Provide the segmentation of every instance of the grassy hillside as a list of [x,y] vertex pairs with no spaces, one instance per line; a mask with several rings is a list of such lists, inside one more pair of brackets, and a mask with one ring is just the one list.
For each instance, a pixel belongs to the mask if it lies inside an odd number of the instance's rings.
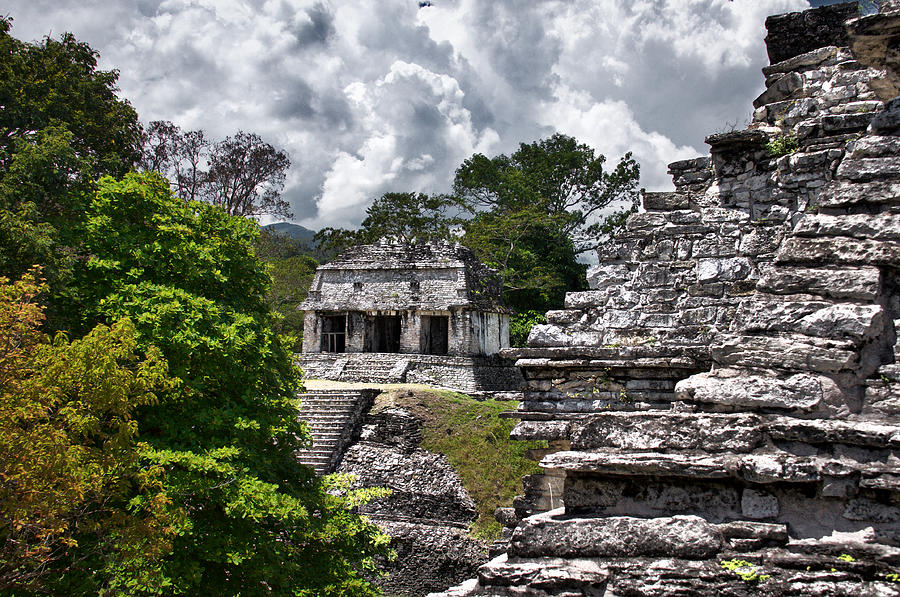
[[499,413],[516,409],[516,401],[479,401],[463,394],[440,390],[420,388],[399,388],[383,393],[376,402],[376,408],[392,405],[404,408],[424,420],[422,449],[446,455],[476,504],[479,515],[472,528],[473,536],[488,540],[499,538],[501,527],[494,519],[493,512],[497,507],[510,506],[514,496],[522,492],[521,479],[524,475],[542,472],[536,463],[525,458],[525,452],[530,449],[546,447],[546,442],[531,442],[513,441],[508,437],[517,420],[498,418]]

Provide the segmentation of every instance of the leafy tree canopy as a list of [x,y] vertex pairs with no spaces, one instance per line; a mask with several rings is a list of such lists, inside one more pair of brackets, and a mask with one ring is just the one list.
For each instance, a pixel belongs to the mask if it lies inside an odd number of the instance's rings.
[[[39,43],[25,43],[9,35],[12,19],[0,17],[0,128],[0,247],[0,275],[17,280],[34,265],[40,263],[51,294],[59,292],[69,279],[74,256],[71,239],[94,180],[102,174],[122,175],[131,168],[140,154],[141,128],[134,110],[128,102],[117,97],[117,72],[97,70],[97,53],[67,33],[57,40],[47,37]],[[51,328],[60,326],[53,305],[47,313]]]
[[[18,286],[0,306],[12,315],[0,322],[0,345],[22,350],[0,366],[0,508],[6,508],[0,530],[0,585],[6,593],[169,595],[369,595],[377,593],[359,574],[387,551],[386,536],[350,509],[378,492],[351,492],[344,480],[321,480],[295,459],[294,452],[309,440],[296,415],[299,380],[289,352],[272,328],[273,318],[266,300],[271,280],[264,264],[254,255],[257,225],[213,205],[176,198],[158,174],[120,175],[134,162],[140,130],[131,106],[115,97],[115,74],[96,71],[96,53],[70,36],[28,45],[9,37],[9,19],[2,20],[0,39],[7,60],[0,87],[0,165],[0,274],[35,286],[22,275],[35,264],[43,265],[49,288],[40,296],[53,323],[44,329],[66,330],[71,342],[59,336],[52,343],[36,331],[42,316],[34,290]],[[29,492],[46,491],[47,500],[30,500],[17,489]],[[22,448],[26,445],[47,462],[44,468]]]
[[[138,407],[155,404],[159,394],[175,387],[177,381],[167,376],[166,362],[152,346],[141,359],[132,323],[124,318],[111,327],[99,325],[83,338],[70,342],[62,333],[51,342],[39,329],[44,314],[36,299],[45,288],[30,273],[14,283],[0,277],[0,520],[0,592],[44,589],[58,581],[57,570],[72,565],[71,553],[77,549],[81,559],[104,560],[117,567],[134,557],[151,559],[171,550],[171,541],[183,516],[171,509],[159,483],[160,471],[141,467],[141,455],[146,446],[137,442],[138,428],[134,415]],[[146,505],[142,516],[131,516],[127,503],[137,495]]]
[[457,234],[462,220],[460,216],[469,210],[468,206],[457,198],[449,195],[429,195],[421,193],[390,193],[383,194],[366,209],[366,217],[357,230],[325,228],[315,234],[319,252],[327,260],[333,258],[350,246],[361,244],[371,244],[383,237],[393,237],[408,240],[428,241],[451,238]]
[[521,144],[518,150],[509,156],[502,154],[493,158],[477,154],[466,160],[457,171],[454,182],[454,193],[468,204],[501,213],[512,213],[525,208],[540,210],[552,218],[552,226],[569,239],[577,255],[596,249],[604,238],[604,225],[610,217],[615,218],[622,212],[636,212],[639,200],[639,166],[628,152],[611,171],[604,170],[605,156],[596,154],[592,148],[567,135],[555,134],[549,138],[529,144]]
[[293,454],[308,437],[297,417],[298,372],[292,364],[291,355],[272,330],[272,319],[265,301],[270,278],[252,250],[258,227],[252,221],[228,216],[218,207],[176,199],[162,178],[149,174],[126,176],[124,180],[102,179],[86,214],[84,248],[92,257],[76,271],[77,298],[86,323],[131,318],[140,347],[157,346],[169,363],[171,374],[182,382],[156,405],[140,410],[141,437],[150,446],[144,456],[149,465],[165,469],[164,488],[175,504],[188,513],[188,527],[174,540],[171,555],[154,562],[175,593],[235,595],[290,594],[303,588],[315,595],[371,593],[356,571],[372,563],[371,556],[386,551],[385,539],[375,526],[346,512],[350,498],[329,495],[310,469],[299,464]]
[[578,262],[571,240],[560,231],[555,221],[559,218],[549,215],[536,206],[524,206],[510,211],[494,210],[479,212],[465,224],[465,232],[460,242],[472,249],[483,263],[496,270],[501,277],[504,302],[518,312],[536,309],[542,311],[562,306],[566,291],[586,289],[585,265]]
[[129,103],[116,97],[118,72],[97,70],[98,54],[85,43],[78,42],[72,34],[66,33],[58,40],[47,37],[38,44],[21,42],[9,34],[12,19],[0,17],[0,53],[4,58],[0,64],[0,167],[6,166],[16,150],[13,145],[17,141],[30,140],[50,126],[64,127],[72,133],[72,146],[80,159],[93,161],[96,173],[118,175],[124,174],[135,164],[140,155],[141,128],[134,110]]

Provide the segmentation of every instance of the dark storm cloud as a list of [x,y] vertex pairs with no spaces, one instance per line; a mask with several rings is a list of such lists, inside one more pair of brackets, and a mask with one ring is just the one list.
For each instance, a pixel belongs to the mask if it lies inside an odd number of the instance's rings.
[[317,3],[309,9],[305,11],[305,15],[309,19],[304,22],[299,23],[295,30],[295,35],[299,46],[304,47],[312,45],[322,45],[326,44],[329,38],[335,33],[334,16],[330,10],[322,3]]
[[377,7],[377,18],[367,19],[361,26],[356,40],[374,56],[392,60],[399,59],[423,65],[436,72],[447,72],[453,70],[453,47],[447,43],[439,43],[431,39],[428,28],[417,24],[412,20],[408,5],[383,3]]
[[290,120],[298,118],[308,119],[313,117],[316,113],[313,107],[315,96],[313,89],[306,81],[299,77],[292,77],[281,86],[280,92],[276,94],[272,102],[272,109],[270,113],[277,118]]
[[488,47],[494,72],[505,80],[518,92],[542,98],[552,96],[552,87],[558,78],[551,71],[560,56],[560,44],[558,39],[547,35],[545,28],[545,15],[535,9],[539,4],[522,4],[512,5],[495,2],[487,2],[480,5],[477,13],[468,21],[480,39]]

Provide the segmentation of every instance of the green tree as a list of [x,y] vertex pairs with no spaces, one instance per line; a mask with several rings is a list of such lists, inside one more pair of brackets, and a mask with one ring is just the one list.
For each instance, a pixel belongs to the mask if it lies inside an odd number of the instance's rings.
[[141,128],[135,112],[129,103],[116,97],[118,72],[97,70],[98,54],[87,44],[77,41],[72,34],[64,33],[58,41],[47,36],[39,44],[21,42],[10,35],[11,19],[3,16],[0,20],[0,51],[4,58],[0,63],[0,167],[5,168],[15,151],[14,142],[33,139],[40,131],[52,126],[64,127],[72,133],[71,144],[79,158],[93,161],[95,171],[100,174],[122,175],[133,167],[140,155]]
[[392,193],[384,193],[366,209],[366,217],[357,230],[326,228],[319,231],[315,237],[321,251],[326,260],[334,258],[350,246],[373,243],[384,237],[393,237],[408,240],[428,241],[454,238],[462,221],[461,215],[469,211],[469,206],[452,195],[431,195],[420,193]]
[[604,170],[605,156],[595,154],[593,149],[566,135],[556,134],[549,138],[529,144],[521,144],[515,153],[489,158],[479,153],[466,160],[457,171],[454,182],[454,193],[467,203],[493,212],[512,213],[523,208],[534,208],[552,217],[552,227],[569,239],[577,255],[596,249],[610,233],[607,222],[622,220],[622,214],[635,212],[639,203],[639,166],[628,152],[611,171]]
[[472,249],[483,263],[498,271],[502,282],[504,302],[517,311],[544,310],[561,307],[566,291],[586,288],[586,265],[578,263],[571,241],[559,230],[554,217],[533,206],[524,206],[507,211],[497,209],[478,213],[465,224],[465,233],[460,241]]
[[163,486],[175,505],[187,512],[187,528],[175,539],[169,557],[131,562],[131,569],[155,568],[166,580],[166,588],[137,584],[129,569],[95,572],[82,590],[105,577],[110,586],[136,594],[173,593],[232,595],[310,594],[374,594],[357,572],[372,563],[372,555],[386,552],[386,539],[374,526],[346,510],[361,496],[331,495],[310,469],[299,464],[293,454],[309,437],[296,417],[299,380],[289,352],[272,329],[272,318],[265,301],[270,278],[252,250],[259,229],[253,221],[229,216],[209,204],[183,201],[172,195],[165,180],[149,174],[126,176],[124,180],[102,179],[86,213],[82,245],[91,258],[78,264],[72,297],[86,325],[128,317],[134,322],[139,347],[157,346],[169,363],[171,373],[182,382],[153,406],[141,409],[138,419],[143,440],[150,446],[144,456],[148,466],[164,469]]
[[[35,264],[41,263],[51,296],[60,292],[70,277],[73,260],[77,251],[73,244],[84,203],[95,179],[102,174],[122,175],[130,169],[139,155],[141,130],[136,114],[128,102],[116,97],[117,72],[97,70],[97,53],[67,33],[58,40],[47,37],[39,43],[24,43],[10,35],[11,18],[0,18],[0,116],[0,247],[0,275],[17,280]],[[63,327],[52,304],[48,314],[50,327]]]
[[[170,505],[158,482],[158,472],[141,468],[141,455],[146,447],[137,441],[136,409],[156,402],[158,393],[173,388],[177,382],[167,376],[167,367],[159,352],[151,347],[141,359],[131,322],[123,319],[111,327],[99,325],[83,338],[70,342],[61,333],[52,341],[38,330],[44,315],[36,297],[47,288],[29,274],[13,284],[0,277],[0,592],[43,591],[72,563],[71,553],[76,550],[82,558],[101,559],[119,564],[131,557],[153,558],[168,551],[182,515]],[[128,513],[128,500],[137,497],[147,502],[142,517]]]
[[318,262],[309,255],[310,250],[306,243],[263,228],[255,244],[256,255],[266,263],[272,280],[265,299],[271,310],[280,317],[273,324],[273,329],[279,334],[292,350],[299,352],[302,347],[302,341],[304,314],[297,308],[306,299]]
[[454,181],[454,193],[473,211],[473,217],[465,223],[462,242],[473,249],[481,260],[499,271],[503,279],[504,297],[507,303],[521,313],[533,310],[543,311],[563,307],[565,292],[586,289],[586,266],[578,261],[578,256],[595,249],[619,230],[627,215],[637,210],[639,166],[627,153],[611,171],[604,170],[605,157],[571,137],[556,134],[549,138],[529,144],[521,144],[516,152],[491,158],[477,154],[466,160],[457,171]]

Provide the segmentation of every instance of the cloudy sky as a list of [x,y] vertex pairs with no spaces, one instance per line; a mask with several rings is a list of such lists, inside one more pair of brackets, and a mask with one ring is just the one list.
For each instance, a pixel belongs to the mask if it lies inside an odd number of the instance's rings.
[[69,30],[101,53],[101,67],[119,69],[122,95],[134,104],[143,122],[162,119],[221,138],[243,128],[288,151],[293,163],[285,190],[298,222],[312,228],[358,225],[371,200],[388,191],[447,192],[458,164],[477,151],[492,156],[558,132],[577,137],[614,161],[631,150],[642,165],[642,186],[652,190],[671,189],[666,163],[706,154],[705,135],[748,123],[752,99],[764,88],[760,68],[767,63],[763,41],[765,16],[809,8],[808,0],[435,0],[429,3],[412,0],[343,1],[329,0],[11,0],[5,10],[14,18],[13,35],[28,41]]

